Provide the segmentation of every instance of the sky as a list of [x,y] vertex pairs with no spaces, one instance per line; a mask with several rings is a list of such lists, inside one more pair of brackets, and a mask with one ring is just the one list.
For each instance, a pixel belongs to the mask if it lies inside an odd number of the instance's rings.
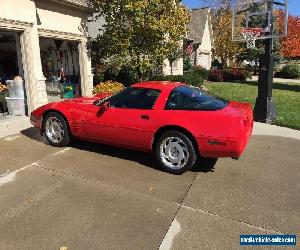
[[[300,0],[288,0],[288,9],[289,13],[293,15],[297,15],[300,16]],[[183,0],[183,3],[189,8],[196,8],[200,6],[201,0]]]

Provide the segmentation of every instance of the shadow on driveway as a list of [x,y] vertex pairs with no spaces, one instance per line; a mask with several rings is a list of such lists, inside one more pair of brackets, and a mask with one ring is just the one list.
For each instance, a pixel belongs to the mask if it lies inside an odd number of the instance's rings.
[[[150,154],[145,152],[132,150],[118,147],[80,140],[76,140],[69,146],[77,149],[91,152],[118,158],[126,160],[134,161],[145,166],[158,170],[161,170],[157,161],[154,154]],[[211,158],[206,158],[204,159],[199,159],[191,170],[191,171],[196,173],[199,172],[207,173],[210,172],[214,172],[214,168],[217,161],[217,159]],[[47,144],[49,144],[45,138],[40,135],[38,129],[31,127],[31,128],[21,131],[21,134],[33,140]]]

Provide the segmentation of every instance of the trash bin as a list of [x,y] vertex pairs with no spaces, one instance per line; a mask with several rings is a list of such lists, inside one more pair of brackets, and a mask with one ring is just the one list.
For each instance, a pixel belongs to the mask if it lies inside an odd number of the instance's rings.
[[7,103],[8,113],[11,115],[18,116],[25,115],[25,105],[24,98],[8,97],[5,98]]
[[23,98],[24,100],[24,95],[23,80],[7,80],[6,82],[8,89],[10,98]]

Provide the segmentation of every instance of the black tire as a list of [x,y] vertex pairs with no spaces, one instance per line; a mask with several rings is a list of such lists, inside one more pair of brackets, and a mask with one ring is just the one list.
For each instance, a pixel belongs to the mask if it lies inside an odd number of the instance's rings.
[[[59,113],[55,112],[49,112],[45,117],[43,123],[43,132],[45,137],[49,143],[53,146],[58,147],[62,147],[66,146],[70,143],[71,139],[71,135],[68,128],[67,123],[67,122]],[[49,121],[49,119],[56,119],[57,124],[60,124],[60,127],[63,132],[63,134],[60,139],[56,141],[51,137],[50,132],[48,134],[47,129],[47,121]]]
[[[190,170],[194,165],[197,159],[197,154],[194,146],[191,140],[188,136],[181,132],[175,130],[171,130],[162,134],[158,139],[155,146],[155,151],[156,157],[161,166],[164,171],[172,174],[179,175],[185,172]],[[177,166],[168,159],[163,154],[167,155],[172,158],[171,150],[175,156],[175,161],[180,160],[180,151],[177,147],[179,144],[182,148],[182,151],[186,159],[180,161],[180,163],[174,163],[178,165]],[[176,143],[173,145],[178,145],[173,147],[169,146],[170,150],[164,150],[168,147],[166,143]],[[164,151],[168,151],[170,154],[166,152]]]

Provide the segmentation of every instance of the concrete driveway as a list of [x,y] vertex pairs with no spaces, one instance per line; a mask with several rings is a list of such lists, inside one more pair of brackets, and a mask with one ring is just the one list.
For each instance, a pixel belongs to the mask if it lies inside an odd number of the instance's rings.
[[25,249],[171,249],[239,249],[239,234],[293,234],[300,235],[300,171],[300,140],[284,137],[257,135],[253,136],[241,160],[219,159],[214,166],[204,166],[199,163],[195,169],[178,177],[156,170],[157,165],[153,156],[139,152],[83,142],[78,142],[68,148],[55,148],[47,145],[32,127],[17,135],[6,137],[0,140],[0,249],[10,250]]

